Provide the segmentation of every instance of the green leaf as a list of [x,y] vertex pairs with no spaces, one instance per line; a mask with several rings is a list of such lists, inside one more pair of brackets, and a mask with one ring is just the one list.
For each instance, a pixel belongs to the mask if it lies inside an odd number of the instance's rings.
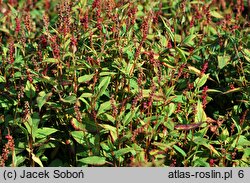
[[91,93],[84,93],[79,97],[82,98],[89,98],[93,96],[93,94]]
[[80,122],[74,118],[71,119],[71,124],[74,128],[76,130],[83,130],[81,131],[85,130],[85,125],[82,125],[84,124]]
[[178,102],[183,103],[186,101],[186,100],[184,95],[177,95],[171,100],[174,102],[180,103]]
[[129,80],[130,88],[135,91],[136,94],[139,90],[138,82],[134,79],[131,79]]
[[77,100],[76,96],[75,95],[71,95],[66,97],[63,99],[62,97],[60,100],[65,103],[75,104]]
[[119,159],[122,155],[132,152],[130,153],[135,154],[136,153],[134,149],[129,147],[125,148],[123,148],[116,151],[114,153],[117,159],[118,157]]
[[196,137],[192,137],[189,139],[192,139],[194,143],[198,144],[196,145],[201,145],[208,146],[208,140],[204,138],[197,136]]
[[220,133],[220,138],[223,142],[224,141],[229,137],[229,133],[226,127],[224,130],[223,128],[221,135]]
[[34,153],[30,153],[32,154],[32,160],[33,160],[41,167],[43,167],[43,165],[39,157],[35,156],[35,154]]
[[151,144],[158,147],[162,150],[165,150],[173,148],[171,147],[177,142],[166,143],[154,142]]
[[230,60],[230,56],[218,56],[218,68],[221,69],[227,65]]
[[122,122],[124,126],[127,126],[132,120],[136,113],[139,108],[139,106],[135,108],[134,111],[131,110],[127,113]]
[[87,114],[83,114],[82,117],[82,121],[85,126],[86,124],[86,129],[88,132],[95,133],[97,132],[97,128],[96,124],[97,125],[94,120],[92,116],[91,118],[91,116]]
[[69,133],[72,135],[72,136],[76,141],[77,142],[80,144],[83,144],[84,142],[84,132],[82,131],[73,131]]
[[52,92],[51,92],[47,94],[43,91],[39,92],[37,99],[37,103],[39,110],[40,111],[42,107],[52,95]]
[[199,100],[198,100],[196,109],[197,113],[195,115],[195,123],[203,122],[206,121],[207,117],[202,105],[201,101]]
[[246,148],[245,150],[244,148],[244,155],[242,156],[245,156],[249,158],[250,158],[250,148]]
[[223,92],[215,89],[209,89],[208,88],[207,93],[221,93]]
[[221,14],[216,11],[210,11],[211,16],[215,17],[216,18],[220,19],[224,18]]
[[176,104],[175,104],[171,102],[168,106],[168,112],[167,110],[168,114],[167,114],[169,118],[172,114],[173,114],[176,109]]
[[111,135],[114,141],[116,140],[118,136],[117,131],[118,130],[114,127],[110,125],[104,124],[99,124],[99,126],[100,126],[104,129],[110,132]]
[[167,89],[166,90],[166,98],[167,98],[173,93],[175,86],[173,86]]
[[43,62],[50,63],[58,63],[58,59],[52,58],[48,58],[44,60],[43,61]]
[[9,4],[8,5],[11,10],[11,14],[12,12],[13,16],[17,16],[18,15],[18,11],[13,7]]
[[188,66],[189,71],[192,73],[194,73],[199,76],[201,73],[202,72],[198,69],[192,66]]
[[194,167],[209,167],[210,166],[208,162],[206,162],[206,159],[208,158],[197,158],[199,159],[194,160]]
[[47,136],[48,136],[58,131],[58,130],[54,128],[44,127],[42,128],[40,128],[36,130],[36,136],[35,134],[36,138],[47,138]]
[[246,136],[242,135],[240,135],[239,139],[235,139],[235,141],[237,141],[239,146],[250,146],[250,140],[248,140]]
[[231,118],[234,123],[234,124],[237,129],[238,133],[241,133],[241,127],[239,123],[239,120],[234,119],[234,117]]
[[184,157],[188,156],[187,155],[184,150],[177,146],[178,145],[173,145],[173,148],[177,151]]
[[166,28],[167,33],[173,43],[174,40],[174,35],[170,28],[166,23],[164,19],[164,17],[160,16],[165,28]]
[[[17,155],[19,156],[15,156],[14,161],[15,167],[21,167],[21,165],[26,159],[26,157],[22,155]],[[15,151],[14,150],[14,152],[15,152]]]
[[195,45],[194,44],[193,39],[197,36],[195,35],[191,35],[187,36],[183,41],[183,44],[185,44],[189,46]]
[[80,83],[84,83],[89,81],[93,78],[95,74],[91,74],[89,75],[85,75],[78,78],[78,82]]
[[58,84],[56,80],[56,79],[53,78],[48,76],[42,76],[41,80],[44,82],[49,84],[53,86],[57,86]]
[[209,76],[209,74],[203,74],[201,78],[199,77],[195,80],[194,85],[194,87],[199,88],[201,87],[206,83]]
[[107,88],[110,83],[111,77],[109,76],[105,76],[107,77],[103,77],[102,76],[101,81],[97,88],[98,88],[97,97],[98,98],[104,94]]
[[185,62],[187,61],[186,58],[184,51],[177,47],[176,48],[176,49],[180,55],[182,60],[182,62],[186,63]]
[[5,77],[1,76],[0,77],[0,83],[5,83],[6,82]]
[[106,71],[108,72],[102,72],[101,71],[100,76],[113,76],[117,74],[116,72],[110,72]]
[[111,100],[107,101],[101,104],[97,113],[97,117],[101,114],[105,112],[106,111],[111,109],[111,101],[109,101]]
[[241,91],[242,90],[239,86],[239,88],[234,88],[229,90],[225,92],[223,92],[223,94],[227,94]]
[[250,50],[248,49],[243,49],[242,52],[245,59],[249,62],[250,62]]
[[36,135],[40,121],[40,117],[38,113],[36,112],[32,114],[31,119],[30,117],[28,121],[31,126],[31,130],[32,130],[31,132],[33,140],[34,141],[35,141]]
[[93,156],[85,158],[84,158],[77,160],[80,162],[85,163],[83,164],[96,165],[103,165],[107,162],[106,161],[105,157]]
[[36,90],[32,83],[29,82],[31,81],[27,81],[26,84],[25,89],[25,93],[28,98],[33,98],[35,96]]
[[79,101],[80,100],[84,103],[86,104],[87,108],[91,108],[91,107],[87,100],[86,101],[83,97],[79,97]]

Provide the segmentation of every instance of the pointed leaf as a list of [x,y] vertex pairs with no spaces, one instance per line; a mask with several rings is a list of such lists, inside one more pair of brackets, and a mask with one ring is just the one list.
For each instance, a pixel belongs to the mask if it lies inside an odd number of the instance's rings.
[[224,18],[221,14],[216,11],[210,11],[211,16],[215,17],[216,18],[220,19]]
[[103,103],[102,103],[99,108],[97,115],[98,116],[106,111],[111,109],[111,101],[107,101]]
[[121,157],[123,155],[132,152],[130,153],[135,154],[136,153],[134,149],[129,147],[127,148],[123,148],[116,151],[114,153],[116,157],[117,158]]
[[107,162],[106,161],[105,157],[91,156],[89,157],[80,159],[77,161],[84,163],[84,164],[95,165],[103,165]]
[[98,89],[97,98],[98,98],[104,94],[107,88],[110,83],[111,77],[109,76],[105,76],[107,77],[103,77],[101,80],[100,84],[98,85]]
[[218,68],[221,69],[227,65],[230,60],[230,56],[226,55],[228,56],[218,56]]
[[174,41],[174,35],[170,28],[166,23],[164,19],[165,18],[161,16],[161,19],[163,23],[165,28],[166,28],[167,33],[171,40],[172,41]]
[[60,99],[61,101],[66,103],[75,104],[77,99],[75,95],[70,95],[72,96],[68,96],[63,99],[62,98]]
[[4,76],[0,76],[0,83],[5,83],[6,81]]
[[35,96],[36,90],[32,83],[29,82],[31,81],[27,81],[26,84],[25,89],[25,93],[28,98],[33,98]]
[[197,112],[195,116],[195,123],[198,123],[206,121],[207,117],[206,118],[206,114],[203,108],[202,104],[200,100],[199,99],[197,105],[196,110]]
[[32,153],[32,160],[33,160],[41,167],[43,167],[43,165],[39,157],[35,156],[36,155]]
[[79,130],[84,131],[85,129],[85,127],[82,122],[80,122],[74,118],[72,118],[70,122],[72,126],[73,126],[75,130]]
[[209,74],[203,74],[201,78],[199,77],[195,80],[194,85],[196,88],[200,88],[201,87],[206,83],[209,76]]
[[69,133],[72,135],[72,136],[76,141],[77,142],[80,144],[83,144],[84,142],[84,132],[82,131],[73,131]]
[[84,83],[89,81],[93,78],[95,74],[91,74],[89,75],[85,75],[78,78],[78,82],[80,83]]
[[58,130],[54,128],[44,127],[42,128],[37,129],[36,134],[36,138],[45,138],[50,135],[58,131]]
[[176,48],[176,49],[180,55],[182,60],[182,62],[186,63],[184,62],[186,62],[186,57],[184,51],[177,47]]
[[39,96],[37,98],[37,104],[40,111],[42,107],[48,100],[52,95],[52,92],[51,92],[47,94],[43,91],[42,91],[38,94]]
[[177,151],[184,157],[188,156],[187,155],[184,150],[179,147],[180,146],[174,145],[173,144],[173,148]]

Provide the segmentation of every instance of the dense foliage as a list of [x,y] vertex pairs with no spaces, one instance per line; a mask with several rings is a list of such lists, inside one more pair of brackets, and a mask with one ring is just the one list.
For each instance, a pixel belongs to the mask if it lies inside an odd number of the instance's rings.
[[44,0],[0,0],[0,141],[2,152],[0,159],[1,166],[242,166],[250,166],[250,46],[249,5],[247,0],[199,0],[195,1],[181,0],[152,1],[148,0],[134,1],[96,0],[92,1],[82,0],[77,1],[71,0],[56,1]]

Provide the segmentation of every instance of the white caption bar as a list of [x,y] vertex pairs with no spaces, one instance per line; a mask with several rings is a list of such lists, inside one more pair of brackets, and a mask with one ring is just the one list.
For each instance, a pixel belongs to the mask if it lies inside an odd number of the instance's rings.
[[250,168],[196,168],[135,168],[111,168],[101,167],[85,168],[87,167],[79,168],[68,168],[64,167],[54,168],[50,167],[40,168],[28,168],[24,167],[22,168],[0,168],[0,182],[3,183],[15,182],[20,183],[34,182],[37,183],[45,183],[49,182],[58,183],[69,183],[69,181],[83,183],[95,183],[99,182],[104,183],[131,183],[135,182],[152,183],[156,181],[166,182],[185,183],[193,182],[212,183],[222,182],[229,183],[234,183],[238,182],[243,183],[250,183]]

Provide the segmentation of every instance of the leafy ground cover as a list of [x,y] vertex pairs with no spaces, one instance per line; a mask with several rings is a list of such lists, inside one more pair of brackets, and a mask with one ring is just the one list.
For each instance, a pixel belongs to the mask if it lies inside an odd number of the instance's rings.
[[249,1],[243,0],[216,1],[202,0],[195,1],[181,0],[146,1],[82,0],[77,1],[71,0],[56,1],[44,0],[7,0],[0,0],[0,141],[2,153],[0,160],[0,166],[210,166],[214,167],[237,166],[246,167],[250,165],[250,50]]

